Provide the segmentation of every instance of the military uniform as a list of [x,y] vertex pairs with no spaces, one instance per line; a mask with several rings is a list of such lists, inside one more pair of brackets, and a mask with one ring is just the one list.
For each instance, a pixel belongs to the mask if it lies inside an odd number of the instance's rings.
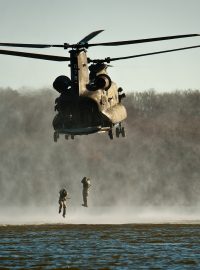
[[81,182],[83,185],[83,189],[82,193],[83,197],[83,202],[82,206],[87,207],[88,207],[88,203],[87,201],[89,193],[89,189],[91,185],[90,183],[90,179],[86,177],[84,177]]
[[66,205],[67,195],[67,191],[65,189],[61,189],[59,193],[60,194],[59,199],[59,212],[60,214],[63,207],[63,217],[65,217],[66,211]]

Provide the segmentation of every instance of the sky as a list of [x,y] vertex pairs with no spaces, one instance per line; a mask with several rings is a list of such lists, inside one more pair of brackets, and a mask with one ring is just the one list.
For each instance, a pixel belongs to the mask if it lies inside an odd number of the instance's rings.
[[[20,0],[16,1],[10,0],[0,0],[0,42],[27,43],[45,43],[52,44],[75,43],[91,32],[101,29],[105,30],[93,39],[91,43],[147,38],[183,34],[200,34],[200,18],[199,14],[200,6],[200,0],[126,0],[122,1],[114,0],[75,0],[71,1],[65,0]],[[136,91],[145,91],[152,89],[161,92],[169,92],[177,90],[200,89],[200,48],[184,51],[113,62],[108,71],[112,79],[127,92]],[[28,87],[35,89],[46,87],[52,88],[52,84],[55,78],[60,75],[69,75],[70,71],[67,63],[31,59],[12,56],[0,55],[0,87],[10,87],[16,89],[22,89]],[[118,57],[189,46],[200,45],[200,37],[133,45],[110,47],[92,47],[88,49],[88,57],[93,58]],[[58,55],[69,56],[68,52],[60,48],[32,49],[14,48],[15,50]],[[0,49],[11,49],[7,47],[1,47]]]

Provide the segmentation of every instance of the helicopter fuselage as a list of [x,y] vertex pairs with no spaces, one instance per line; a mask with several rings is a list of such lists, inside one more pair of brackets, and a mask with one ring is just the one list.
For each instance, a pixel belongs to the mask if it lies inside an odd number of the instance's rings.
[[84,135],[99,132],[109,131],[113,126],[117,125],[127,117],[127,113],[125,108],[121,103],[119,90],[116,83],[112,82],[107,73],[107,66],[103,64],[92,64],[89,71],[87,55],[85,50],[71,50],[70,66],[71,70],[71,81],[69,87],[61,91],[60,97],[56,99],[56,105],[55,107],[58,112],[53,121],[53,126],[57,134],[74,135]]

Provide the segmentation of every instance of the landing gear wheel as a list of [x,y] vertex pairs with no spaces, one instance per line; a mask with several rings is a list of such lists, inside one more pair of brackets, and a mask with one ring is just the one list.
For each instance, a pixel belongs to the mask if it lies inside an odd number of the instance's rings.
[[125,132],[125,128],[123,127],[122,126],[121,131],[122,137],[125,137],[126,136]]
[[108,132],[109,137],[112,141],[113,139],[113,133],[111,128]]
[[74,140],[74,135],[71,135],[71,139]]
[[67,141],[69,137],[66,133],[65,138]]
[[117,126],[116,131],[116,137],[119,138],[120,132],[120,130]]
[[59,137],[59,133],[55,131],[54,134],[54,142],[58,142],[57,141]]

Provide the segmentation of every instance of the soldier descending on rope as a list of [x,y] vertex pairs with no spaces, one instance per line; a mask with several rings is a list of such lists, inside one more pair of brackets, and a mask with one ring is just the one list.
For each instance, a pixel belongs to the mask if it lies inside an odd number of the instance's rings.
[[60,193],[59,200],[59,212],[60,214],[63,208],[63,217],[65,217],[66,213],[66,200],[70,198],[67,198],[67,192],[64,188],[60,190],[59,195]]
[[89,189],[91,185],[90,183],[90,179],[86,177],[84,177],[81,182],[83,185],[83,189],[82,193],[83,197],[83,202],[82,206],[87,207],[88,207],[88,203],[87,201],[89,193]]

